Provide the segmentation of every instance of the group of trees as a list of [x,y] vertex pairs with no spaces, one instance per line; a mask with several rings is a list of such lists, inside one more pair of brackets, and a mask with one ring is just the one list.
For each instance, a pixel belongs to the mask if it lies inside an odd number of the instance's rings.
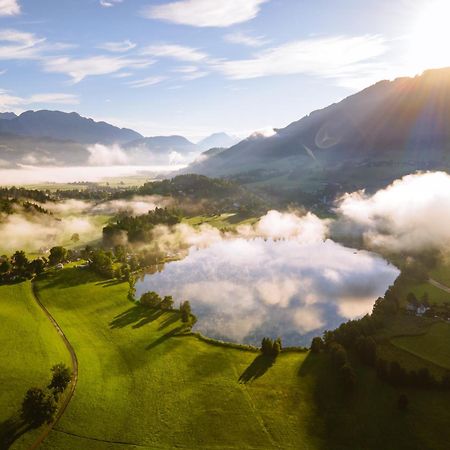
[[401,366],[399,362],[395,361],[391,361],[389,362],[381,358],[377,358],[375,366],[377,374],[380,379],[398,387],[438,388],[450,389],[450,372],[446,372],[439,382],[430,372],[428,368],[423,368],[416,370],[408,370]]
[[[435,387],[446,389],[450,389],[450,373],[445,374],[440,381],[436,380],[427,368],[422,368],[418,370],[407,370],[397,361],[387,361],[377,356],[377,344],[374,338],[375,334],[383,327],[388,317],[402,313],[399,300],[401,291],[400,287],[404,280],[401,275],[394,285],[389,287],[384,296],[377,299],[374,305],[372,314],[357,320],[351,320],[340,325],[337,329],[324,332],[323,338],[317,337],[312,340],[311,351],[317,353],[324,351],[329,353],[335,365],[339,370],[342,381],[349,389],[356,384],[356,377],[348,361],[348,351],[362,363],[375,369],[379,378],[393,385],[401,387],[406,386],[420,387],[424,388]],[[409,294],[407,299],[411,302],[419,302],[416,298]],[[413,273],[420,272],[416,266],[409,265]],[[426,296],[421,302],[428,302]]]
[[22,250],[18,250],[10,257],[4,255],[0,257],[0,282],[19,281],[32,278],[33,276],[42,274],[46,268],[61,263],[69,261],[75,258],[76,254],[72,251],[60,246],[51,247],[48,258],[40,257],[29,261],[27,254]]
[[261,353],[265,356],[272,358],[276,358],[278,356],[282,349],[282,343],[281,338],[278,338],[274,340],[270,338],[266,337],[265,336],[262,340],[261,345]]
[[24,251],[17,251],[10,257],[4,255],[0,257],[0,282],[4,282],[22,280],[31,278],[35,275],[38,275],[43,272],[48,262],[45,258],[37,258],[30,261]]
[[50,423],[53,419],[57,411],[57,404],[59,397],[65,390],[71,381],[72,376],[70,370],[62,363],[52,366],[52,379],[46,390],[36,387],[31,388],[26,392],[25,397],[22,403],[21,416],[24,421],[32,426],[38,426],[44,423]]
[[174,303],[172,296],[166,296],[162,297],[154,291],[143,293],[140,299],[140,304],[146,307],[159,309],[166,310],[172,310]]
[[114,245],[123,240],[124,233],[126,234],[128,242],[141,242],[151,240],[151,232],[155,226],[161,224],[171,226],[181,222],[182,215],[179,211],[169,208],[157,208],[145,214],[137,216],[123,215],[119,216],[114,224],[110,224],[103,228],[103,243],[108,246]]
[[[142,294],[139,301],[142,306],[155,309],[168,310],[174,310],[174,301],[172,296],[167,296],[161,297],[157,292],[152,291]],[[192,309],[189,301],[185,301],[180,303],[179,311],[180,311],[181,322],[191,327],[195,324],[197,320],[196,316],[192,313]],[[134,289],[130,284],[130,290],[129,297],[131,296],[134,300]]]

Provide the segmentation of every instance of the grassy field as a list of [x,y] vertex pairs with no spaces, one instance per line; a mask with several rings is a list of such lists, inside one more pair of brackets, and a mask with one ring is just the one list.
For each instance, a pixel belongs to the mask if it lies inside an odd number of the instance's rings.
[[429,329],[426,334],[418,336],[407,336],[394,338],[391,342],[396,346],[418,357],[429,361],[445,369],[450,370],[450,324],[441,322],[432,325]]
[[[70,358],[64,345],[52,325],[33,299],[30,282],[19,284],[0,286],[0,386],[0,448],[7,448],[5,443],[14,433],[18,435],[25,429],[19,428],[18,414],[25,392],[31,387],[45,387],[49,382],[51,377],[50,368],[60,361],[70,365]],[[16,441],[15,448],[27,448],[38,432],[32,431],[23,435]]]
[[179,327],[178,314],[144,310],[126,300],[127,284],[101,281],[89,272],[71,268],[53,274],[38,284],[42,300],[60,324],[74,347],[79,361],[79,380],[75,395],[60,422],[42,446],[46,449],[100,449],[123,448],[166,449],[173,448],[196,449],[393,449],[444,449],[450,438],[447,423],[449,393],[422,391],[407,392],[412,406],[406,415],[396,409],[397,390],[379,382],[373,371],[358,366],[359,386],[355,395],[344,395],[338,385],[327,357],[298,353],[283,353],[272,366],[256,353],[210,345],[192,336],[175,336]]
[[[435,280],[447,286],[450,286],[450,262],[446,261],[442,262],[444,263],[439,264],[439,266],[431,271],[431,277]],[[450,294],[448,294],[449,302],[450,300]]]
[[196,216],[188,218],[184,218],[183,222],[188,224],[192,226],[198,226],[203,224],[207,224],[218,229],[231,228],[235,227],[239,225],[250,225],[256,223],[258,220],[258,218],[254,217],[249,218],[235,213],[226,213],[224,214],[208,216]]
[[445,303],[450,302],[450,294],[434,286],[427,282],[421,283],[409,284],[406,286],[402,286],[401,291],[400,298],[399,298],[402,306],[406,306],[407,302],[407,296],[409,292],[415,293],[416,298],[420,300],[426,292],[428,295],[430,304],[434,304],[441,305]]

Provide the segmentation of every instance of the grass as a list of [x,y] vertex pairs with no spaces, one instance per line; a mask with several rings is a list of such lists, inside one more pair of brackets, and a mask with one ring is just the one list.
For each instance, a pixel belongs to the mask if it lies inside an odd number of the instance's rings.
[[430,304],[434,304],[441,305],[450,302],[450,294],[434,286],[429,283],[420,283],[409,287],[408,292],[414,293],[419,300],[422,298],[425,293],[427,293],[429,297]]
[[[447,285],[445,286],[450,286],[450,262],[445,261],[436,268],[431,271],[431,277],[442,284]],[[450,294],[447,294],[449,300],[450,302]]]
[[426,334],[419,336],[407,336],[395,338],[391,341],[394,345],[418,357],[429,361],[445,369],[450,370],[450,324],[442,322],[432,325]]
[[[57,333],[43,312],[36,303],[32,295],[30,282],[0,286],[0,380],[1,387],[0,398],[0,448],[7,448],[5,442],[9,441],[14,434],[20,435],[24,428],[20,428],[19,414],[20,406],[26,391],[31,387],[44,387],[49,383],[51,376],[50,370],[53,365],[63,362],[70,366],[70,358],[67,351]],[[26,448],[37,434],[36,430],[20,436],[13,448]]]
[[380,449],[405,449],[446,448],[450,435],[447,425],[450,394],[430,391],[408,391],[411,407],[407,414],[401,414],[396,407],[399,391],[378,381],[372,370],[357,366],[360,384],[355,395],[343,395],[326,355],[315,356],[308,353],[282,353],[274,363],[253,352],[211,345],[193,336],[175,336],[180,326],[178,313],[165,313],[143,309],[126,300],[127,284],[101,281],[88,271],[69,268],[52,274],[38,284],[42,300],[60,324],[74,347],[79,361],[79,380],[75,394],[60,422],[43,445],[44,449],[97,449],[122,448],[167,449],[172,448],[195,449]]
[[211,226],[219,229],[230,228],[234,228],[240,225],[251,225],[257,222],[258,218],[254,217],[250,217],[237,213],[224,213],[224,214],[208,216],[196,216],[188,218],[184,218],[183,222],[188,224],[192,226],[198,226],[203,224],[207,224]]

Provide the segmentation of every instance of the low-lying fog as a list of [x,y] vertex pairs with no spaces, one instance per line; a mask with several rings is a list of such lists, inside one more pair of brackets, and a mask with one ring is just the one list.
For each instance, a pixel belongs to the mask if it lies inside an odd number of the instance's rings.
[[245,239],[239,238],[219,241],[206,248],[196,249],[192,248],[185,259],[167,264],[163,271],[152,275],[147,275],[137,283],[137,296],[152,289],[162,295],[173,295],[176,301],[189,300],[199,320],[195,328],[208,336],[230,341],[258,344],[264,336],[281,337],[286,345],[309,344],[312,336],[319,335],[326,329],[332,329],[348,319],[359,317],[371,311],[374,302],[399,275],[398,269],[377,256],[368,252],[346,248],[330,240],[303,244],[300,240]]
[[51,166],[47,167],[28,165],[21,165],[20,168],[8,169],[0,169],[0,175],[1,185],[26,185],[44,183],[54,183],[89,182],[98,182],[107,179],[134,176],[140,175],[145,176],[152,176],[182,169],[184,165],[135,166],[129,165],[97,166],[69,167],[65,167]]

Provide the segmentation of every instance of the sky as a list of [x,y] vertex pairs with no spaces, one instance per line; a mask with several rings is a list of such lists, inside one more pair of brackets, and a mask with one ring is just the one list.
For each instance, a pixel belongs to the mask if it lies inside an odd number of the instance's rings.
[[19,112],[31,109],[57,109],[131,128],[147,136],[181,134],[195,141],[211,133],[222,131],[242,137],[257,131],[283,127],[316,109],[322,108],[380,80],[415,75],[428,68],[450,66],[450,54],[446,48],[450,38],[450,31],[446,22],[450,12],[449,0],[277,0],[0,0],[0,110]]

